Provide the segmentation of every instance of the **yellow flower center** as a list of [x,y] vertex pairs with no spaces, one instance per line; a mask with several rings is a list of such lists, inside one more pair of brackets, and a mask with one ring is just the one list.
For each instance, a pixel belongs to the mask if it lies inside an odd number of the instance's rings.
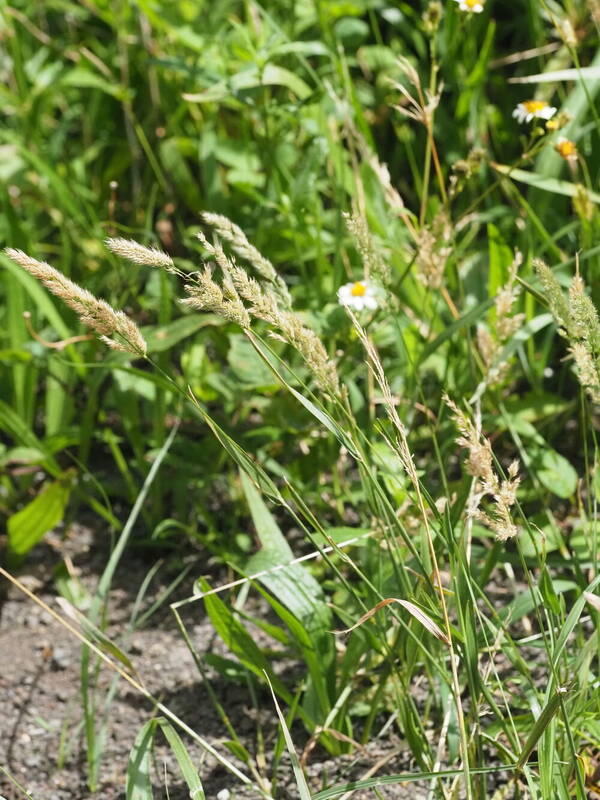
[[475,8],[476,6],[484,4],[484,0],[465,0],[465,5],[471,10]]
[[366,293],[366,286],[361,282],[355,282],[352,287],[351,291],[351,295],[355,297],[363,297]]
[[548,104],[546,101],[532,100],[522,102],[523,106],[528,113],[534,114],[542,110],[548,106]]
[[565,159],[572,158],[576,156],[577,150],[575,143],[570,140],[566,139],[556,144],[555,148],[560,155]]

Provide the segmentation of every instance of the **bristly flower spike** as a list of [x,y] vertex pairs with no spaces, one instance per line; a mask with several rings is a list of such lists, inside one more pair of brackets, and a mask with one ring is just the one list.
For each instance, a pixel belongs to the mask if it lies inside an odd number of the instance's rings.
[[97,298],[88,291],[72,281],[50,265],[32,258],[19,249],[6,248],[4,252],[16,263],[34,277],[39,280],[55,295],[64,301],[66,305],[76,312],[83,324],[95,331],[106,345],[113,349],[129,352],[137,356],[146,356],[147,346],[141,333],[135,324],[124,312],[115,310],[105,301]]

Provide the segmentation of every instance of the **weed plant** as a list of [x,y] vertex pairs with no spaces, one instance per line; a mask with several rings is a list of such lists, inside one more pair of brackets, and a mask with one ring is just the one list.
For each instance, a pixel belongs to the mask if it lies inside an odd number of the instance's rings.
[[[87,4],[49,3],[41,10],[2,5],[7,52],[4,144],[4,314],[6,380],[0,391],[0,423],[5,433],[3,489],[10,567],[16,567],[47,530],[88,506],[115,530],[117,545],[83,621],[82,687],[90,790],[98,785],[104,727],[98,722],[94,676],[108,649],[114,669],[148,698],[127,655],[127,640],[107,642],[104,632],[107,589],[135,526],[143,547],[175,547],[182,537],[202,545],[240,575],[229,587],[214,587],[199,565],[190,597],[171,606],[227,733],[226,753],[217,751],[162,704],[132,746],[127,797],[152,797],[149,763],[154,736],[161,729],[175,752],[192,797],[204,797],[201,779],[176,726],[213,754],[253,796],[277,797],[282,752],[290,756],[300,798],[320,800],[421,779],[429,797],[585,799],[595,780],[594,754],[600,743],[598,671],[597,405],[600,394],[598,294],[598,116],[600,7],[593,3],[522,3],[510,11],[491,0],[388,5],[355,3],[217,4],[212,13],[182,3]],[[339,756],[392,732],[404,742],[414,768],[406,773],[310,787],[303,771],[317,746]],[[267,752],[251,752],[209,683],[214,674],[244,682],[258,705],[274,708],[282,732]],[[230,656],[198,653],[179,611],[201,603]],[[301,679],[287,680],[279,667],[291,659],[301,665]],[[59,590],[78,606],[68,582],[56,580]],[[64,313],[39,282],[72,310]]]

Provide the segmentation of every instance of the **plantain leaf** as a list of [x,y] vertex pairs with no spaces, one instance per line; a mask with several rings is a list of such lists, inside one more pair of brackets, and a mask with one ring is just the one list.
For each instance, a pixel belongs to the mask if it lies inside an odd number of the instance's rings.
[[200,329],[207,326],[217,326],[225,324],[223,319],[213,314],[206,314],[200,315],[194,314],[177,319],[165,325],[143,327],[142,332],[148,346],[148,352],[153,353],[166,351],[181,341],[191,336]]
[[71,492],[74,470],[67,470],[54,482],[46,485],[38,495],[27,505],[9,518],[7,524],[9,552],[16,556],[23,556],[37,544],[49,530],[53,528],[62,520]]

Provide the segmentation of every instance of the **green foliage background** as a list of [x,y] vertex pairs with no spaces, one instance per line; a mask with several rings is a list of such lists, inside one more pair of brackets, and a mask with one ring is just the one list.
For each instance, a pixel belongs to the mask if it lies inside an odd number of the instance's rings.
[[[443,391],[462,403],[479,397],[484,429],[503,465],[518,457],[524,471],[519,500],[530,531],[542,531],[541,546],[533,534],[505,552],[481,525],[474,529],[476,571],[465,577],[458,551],[451,551],[457,599],[475,604],[471,581],[483,586],[502,559],[541,581],[530,606],[513,598],[504,618],[517,619],[546,604],[546,649],[556,655],[553,631],[576,628],[567,610],[596,574],[596,416],[580,388],[532,267],[532,258],[546,259],[565,288],[578,267],[597,305],[600,298],[597,201],[599,170],[597,91],[600,87],[597,11],[585,1],[486,3],[482,14],[464,13],[453,0],[438,5],[370,0],[99,2],[1,2],[0,241],[48,262],[137,321],[160,369],[191,389],[226,433],[253,456],[284,494],[290,486],[333,538],[349,527],[369,528],[377,501],[364,475],[343,459],[332,429],[320,431],[309,408],[281,387],[240,330],[211,314],[189,314],[177,303],[182,291],[174,275],[124,264],[103,246],[106,236],[122,236],[162,247],[186,269],[200,266],[201,211],[220,212],[236,222],[286,279],[299,314],[321,335],[343,378],[359,434],[374,443],[385,426],[360,342],[335,293],[340,285],[363,276],[363,265],[343,216],[352,210],[365,219],[391,275],[383,307],[366,322],[406,426],[416,465],[432,499],[447,498],[444,536],[460,521],[470,484],[456,456],[456,432],[443,407]],[[92,511],[118,532],[177,416],[183,423],[141,511],[136,542],[145,548],[177,547],[192,540],[238,566],[256,549],[261,519],[281,549],[285,539],[254,488],[243,482],[212,433],[186,406],[161,374],[121,353],[106,352],[75,318],[3,255],[0,294],[1,509],[17,560],[45,533],[40,508],[54,522]],[[511,370],[497,386],[486,387],[476,327],[495,328],[494,296],[507,281],[515,249],[523,253],[519,307],[524,323],[503,346]],[[276,581],[267,591],[303,657],[311,674],[313,693],[299,712],[310,731],[328,710],[351,668],[323,651],[328,673],[322,681],[307,639]],[[373,464],[388,503],[396,509],[409,500],[410,489],[397,454],[382,438],[374,446]],[[535,96],[568,113],[559,132],[518,124],[511,114],[517,103]],[[428,288],[417,274],[423,231],[448,247],[443,284]],[[401,59],[415,67],[425,103],[441,92],[431,129],[402,112],[412,108],[402,90],[417,95]],[[370,607],[400,579],[381,568],[381,553],[366,550],[362,567],[378,586],[360,597]],[[229,645],[240,659],[247,633],[217,599],[206,602],[216,628],[235,633]],[[426,744],[413,707],[402,711],[400,723],[415,752]],[[323,573],[321,583],[338,610],[351,601],[341,578]],[[311,377],[290,348],[276,341],[272,349],[294,369],[296,387]],[[477,655],[483,644],[466,635],[461,641],[475,698]],[[580,156],[576,165],[565,162],[553,148],[559,134],[575,140]],[[572,716],[582,726],[598,698],[589,690]],[[384,164],[405,208],[391,205],[379,165]],[[532,712],[513,726],[541,735]],[[336,723],[349,736],[352,714],[345,705]],[[413,667],[418,659],[409,635],[402,654]],[[264,666],[259,656],[242,664],[260,677]],[[380,680],[376,699],[385,705],[386,681]],[[546,777],[541,796],[551,796],[553,779]],[[563,797],[575,772],[563,771]],[[287,689],[275,684],[279,697],[293,703]],[[440,705],[448,687],[437,684]],[[366,632],[356,649],[367,652]],[[584,736],[599,737],[591,724]],[[326,615],[317,636],[329,628]]]

